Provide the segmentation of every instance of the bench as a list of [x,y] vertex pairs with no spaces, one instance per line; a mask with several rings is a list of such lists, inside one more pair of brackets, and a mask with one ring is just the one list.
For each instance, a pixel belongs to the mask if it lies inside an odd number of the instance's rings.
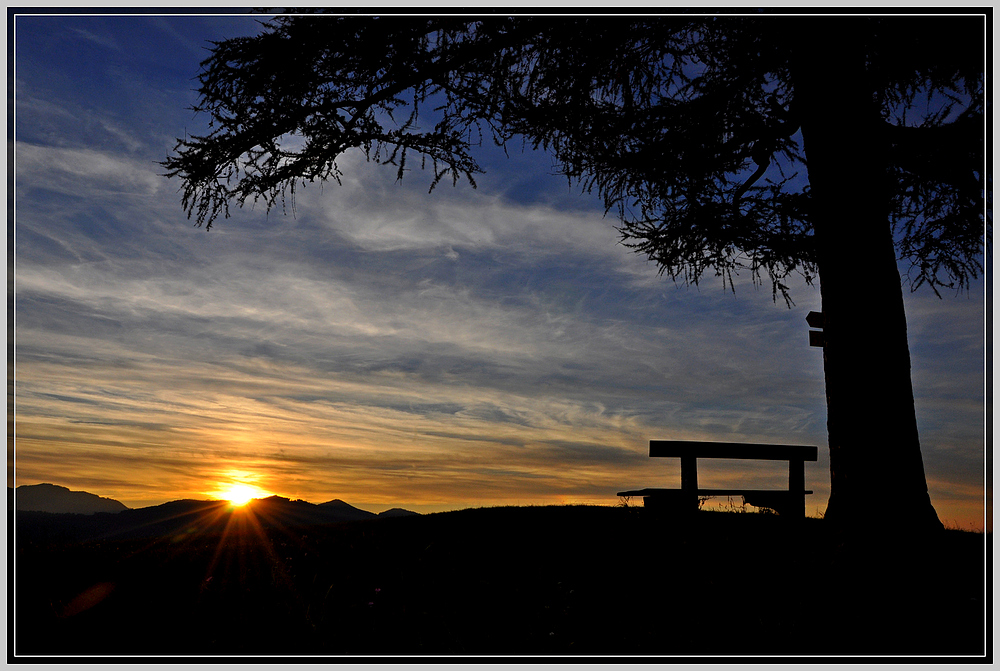
[[[742,496],[747,504],[771,509],[782,515],[805,518],[805,496],[813,492],[805,489],[805,476],[804,461],[817,461],[817,446],[810,446],[717,442],[650,440],[650,457],[679,457],[681,461],[681,489],[648,488],[617,493],[621,497],[643,496],[644,507],[693,511],[699,509],[699,497],[724,496]],[[787,460],[789,464],[789,485],[787,490],[731,489],[707,489],[698,487],[697,470],[698,458],[736,459]]]

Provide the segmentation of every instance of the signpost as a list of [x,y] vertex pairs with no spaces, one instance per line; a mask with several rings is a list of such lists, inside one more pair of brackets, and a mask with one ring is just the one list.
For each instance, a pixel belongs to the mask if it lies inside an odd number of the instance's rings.
[[824,324],[824,316],[822,312],[810,311],[806,317],[807,324],[814,329],[821,329],[819,330],[809,330],[809,345],[813,347],[824,347],[825,343],[823,330]]

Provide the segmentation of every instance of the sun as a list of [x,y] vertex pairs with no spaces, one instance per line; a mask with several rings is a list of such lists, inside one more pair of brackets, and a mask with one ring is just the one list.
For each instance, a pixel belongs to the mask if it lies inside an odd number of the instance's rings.
[[253,487],[241,484],[234,484],[228,488],[222,496],[233,505],[237,507],[245,505],[252,499],[261,495],[259,491]]

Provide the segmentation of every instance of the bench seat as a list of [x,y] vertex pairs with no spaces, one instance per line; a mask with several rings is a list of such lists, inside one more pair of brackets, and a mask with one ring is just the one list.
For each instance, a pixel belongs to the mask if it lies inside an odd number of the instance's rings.
[[645,489],[620,492],[616,495],[623,497],[642,496],[645,508],[680,511],[696,511],[699,507],[698,499],[702,497],[727,496],[742,496],[745,503],[752,506],[771,509],[780,514],[797,514],[805,495],[812,494],[812,490],[795,490],[727,489],[697,488],[693,489],[644,488]]

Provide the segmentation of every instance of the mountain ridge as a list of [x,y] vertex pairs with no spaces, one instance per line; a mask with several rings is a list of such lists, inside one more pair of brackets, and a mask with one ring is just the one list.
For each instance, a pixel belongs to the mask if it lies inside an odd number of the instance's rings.
[[15,489],[8,487],[8,509],[13,509],[16,501],[16,509],[20,511],[32,511],[62,514],[80,514],[89,515],[97,513],[116,513],[130,509],[117,500],[104,497],[84,491],[75,491],[63,486],[46,483],[31,485],[21,485]]
[[[82,514],[115,513],[127,510],[141,510],[194,502],[208,502],[229,503],[221,499],[178,499],[139,508],[131,508],[114,499],[83,491],[70,490],[66,487],[49,483],[41,483],[32,485],[19,485],[16,489],[8,486],[8,511],[16,510],[26,512],[45,512],[59,514]],[[251,500],[253,501],[278,500],[319,507],[328,510],[337,510],[363,518],[386,516],[418,515],[419,513],[398,507],[375,513],[358,508],[338,498],[317,504],[302,500],[274,495]],[[79,500],[77,505],[58,505],[64,500]]]
[[[29,487],[28,491],[55,492],[52,484],[41,490],[29,489],[38,486],[24,485],[17,488],[16,532],[39,542],[75,542],[85,540],[166,537],[185,537],[193,533],[225,534],[231,523],[243,523],[248,520],[257,528],[293,528],[419,515],[414,512],[396,508],[378,514],[357,508],[339,499],[319,504],[277,496],[255,499],[242,506],[235,506],[224,500],[179,499],[148,507],[131,509],[117,502],[123,509],[102,510],[85,514],[55,510],[53,505],[37,504],[39,509],[31,509],[31,495],[22,503],[22,487]],[[13,490],[9,489],[9,511],[14,511]]]

